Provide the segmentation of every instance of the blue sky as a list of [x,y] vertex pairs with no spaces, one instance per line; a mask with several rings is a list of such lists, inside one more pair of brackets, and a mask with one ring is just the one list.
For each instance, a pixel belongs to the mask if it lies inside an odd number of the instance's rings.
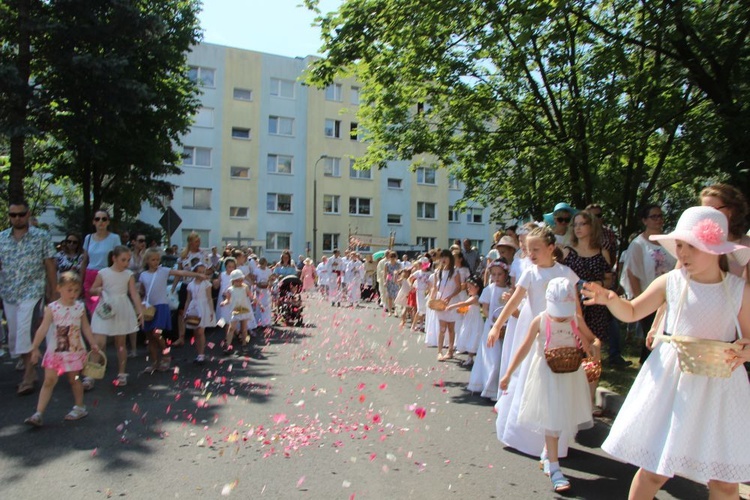
[[[203,12],[199,15],[204,34],[204,42],[292,57],[319,54],[321,45],[319,30],[311,26],[315,17],[314,13],[301,6],[301,0],[203,0]],[[321,0],[321,10],[325,12],[333,10],[340,4],[342,0]]]

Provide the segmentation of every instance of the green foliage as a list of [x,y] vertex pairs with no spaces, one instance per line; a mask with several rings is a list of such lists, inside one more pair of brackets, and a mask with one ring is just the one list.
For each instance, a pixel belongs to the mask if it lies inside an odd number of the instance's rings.
[[[0,103],[8,103],[5,114],[0,105],[0,133],[11,139],[11,166],[10,185],[27,175],[28,143],[22,149],[27,158],[13,149],[14,139],[38,136],[57,145],[59,154],[48,159],[53,176],[69,178],[81,187],[86,221],[92,209],[108,203],[118,215],[139,213],[143,201],[155,203],[172,195],[173,186],[164,180],[164,176],[180,173],[180,136],[189,130],[191,118],[198,106],[197,87],[187,76],[186,53],[200,38],[197,16],[199,2],[194,0],[59,0],[49,2],[14,0],[0,7],[0,51],[9,56],[0,67]],[[30,55],[30,71],[25,77],[19,55],[25,51]],[[18,36],[23,26],[30,36]],[[25,114],[18,117],[19,105]]]
[[[720,158],[729,140],[723,125],[725,120],[710,95],[674,53],[675,42],[670,26],[676,25],[676,15],[663,13],[677,7],[690,12],[692,26],[705,16],[697,13],[699,5],[716,13],[720,2],[643,3],[634,1],[585,1],[555,2],[443,0],[347,0],[336,12],[319,16],[327,56],[313,64],[307,81],[322,86],[345,72],[353,72],[364,82],[359,119],[372,144],[358,165],[383,169],[389,160],[420,158],[451,170],[466,186],[466,198],[495,208],[497,214],[538,218],[561,200],[581,207],[596,201],[607,206],[608,220],[618,225],[624,237],[637,228],[636,207],[649,200],[667,202],[667,208],[690,204],[699,186],[722,175],[735,179],[736,168]],[[748,33],[722,30],[741,61],[749,62],[737,43]],[[718,32],[723,16],[715,16],[710,28]],[[734,0],[731,11],[739,14],[747,10]],[[731,87],[735,93],[747,95],[747,88]],[[707,42],[708,46],[727,42],[719,39]],[[309,0],[306,5],[315,9],[317,2]]]

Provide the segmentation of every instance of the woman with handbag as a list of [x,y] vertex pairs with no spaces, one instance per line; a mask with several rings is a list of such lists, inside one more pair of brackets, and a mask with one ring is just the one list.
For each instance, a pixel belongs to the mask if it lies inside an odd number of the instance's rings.
[[117,246],[121,244],[120,236],[110,232],[108,228],[111,219],[107,211],[101,209],[94,212],[93,224],[95,228],[95,232],[85,236],[83,246],[84,253],[81,268],[84,272],[84,282],[83,287],[86,307],[89,313],[92,315],[97,304],[99,297],[91,293],[90,290],[99,271],[109,266],[108,259],[109,254]]
[[579,429],[589,428],[593,425],[587,378],[581,366],[584,350],[595,360],[600,342],[583,322],[578,325],[576,319],[578,300],[575,286],[566,278],[553,278],[548,284],[545,295],[547,309],[532,320],[523,342],[510,363],[499,384],[501,391],[507,390],[513,372],[524,360],[535,343],[535,347],[530,361],[529,374],[524,388],[517,420],[521,426],[544,436],[546,454],[541,461],[544,472],[550,474],[554,492],[568,491],[571,485],[559,469],[558,442],[563,433],[571,440]]
[[[748,261],[750,249],[729,240],[728,220],[722,212],[710,207],[691,207],[682,214],[674,231],[665,235],[653,235],[650,239],[659,241],[665,250],[678,259],[681,267],[658,277],[635,299],[628,301],[594,283],[584,285],[585,304],[603,304],[621,321],[632,322],[651,314],[664,303],[667,309],[663,330],[670,333],[659,338],[665,341],[656,345],[637,376],[602,448],[614,457],[640,467],[632,480],[629,499],[653,498],[670,477],[679,475],[708,485],[709,498],[739,498],[739,483],[750,481],[750,435],[745,426],[750,411],[750,383],[744,369],[737,369],[750,358],[750,345],[745,337],[750,330],[750,287],[743,278],[727,272],[727,255],[731,253],[745,265]],[[648,335],[647,345],[653,344],[653,335]]]

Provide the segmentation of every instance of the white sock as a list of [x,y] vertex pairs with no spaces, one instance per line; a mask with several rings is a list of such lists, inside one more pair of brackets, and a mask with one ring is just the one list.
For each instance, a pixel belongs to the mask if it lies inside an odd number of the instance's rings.
[[550,475],[551,475],[560,470],[560,468],[559,461],[557,462],[550,462]]

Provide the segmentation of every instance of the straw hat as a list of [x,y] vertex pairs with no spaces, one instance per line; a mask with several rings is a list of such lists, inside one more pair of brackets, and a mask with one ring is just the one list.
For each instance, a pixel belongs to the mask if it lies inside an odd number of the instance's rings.
[[495,247],[505,246],[515,249],[513,250],[518,250],[519,248],[517,244],[513,238],[509,236],[504,236],[500,238],[500,240],[495,245]]
[[689,208],[683,212],[674,231],[667,234],[653,235],[648,238],[653,241],[659,241],[670,254],[676,257],[676,241],[680,240],[704,252],[716,255],[731,254],[744,266],[750,259],[750,248],[731,242],[727,240],[728,230],[728,224],[727,219],[723,213],[711,207],[697,207]]
[[546,224],[551,227],[555,225],[554,214],[560,211],[566,211],[570,213],[571,217],[575,216],[579,211],[565,202],[561,202],[556,204],[553,211],[544,215],[543,217]]
[[546,290],[546,312],[553,317],[562,318],[575,316],[577,299],[574,288],[567,278],[560,277],[551,279]]
[[244,279],[245,277],[244,273],[239,269],[234,269],[230,274],[230,281],[236,281],[234,280]]

